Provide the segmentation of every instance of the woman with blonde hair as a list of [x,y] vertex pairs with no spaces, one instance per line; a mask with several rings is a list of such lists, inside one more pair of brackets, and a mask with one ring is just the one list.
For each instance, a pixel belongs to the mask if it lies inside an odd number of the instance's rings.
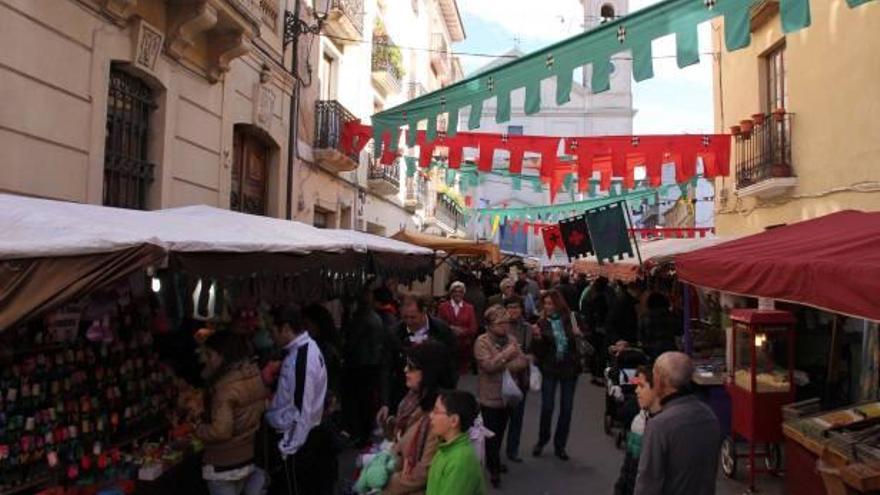
[[496,488],[500,486],[500,475],[503,470],[500,458],[500,449],[510,416],[517,404],[506,404],[503,395],[504,373],[520,373],[528,367],[529,361],[523,352],[516,338],[509,335],[512,321],[511,316],[503,305],[494,305],[486,311],[487,332],[480,336],[474,344],[474,354],[478,368],[479,401],[484,425],[496,435],[486,440],[486,460],[492,486]]

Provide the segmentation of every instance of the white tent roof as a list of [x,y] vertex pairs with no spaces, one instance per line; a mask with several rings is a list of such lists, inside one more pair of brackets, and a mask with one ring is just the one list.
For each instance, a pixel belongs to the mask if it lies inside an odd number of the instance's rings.
[[233,253],[264,252],[306,254],[313,252],[378,252],[421,255],[432,255],[430,250],[405,243],[358,232],[323,230],[302,223],[239,213],[207,206],[195,206],[156,211],[140,211],[30,198],[0,193],[0,259],[8,259],[89,254],[114,251],[144,244],[156,245],[170,252],[229,252]]

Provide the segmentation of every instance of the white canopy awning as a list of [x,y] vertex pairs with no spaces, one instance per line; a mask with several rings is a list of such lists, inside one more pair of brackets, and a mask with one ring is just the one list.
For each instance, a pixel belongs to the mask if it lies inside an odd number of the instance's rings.
[[286,253],[292,254],[360,252],[431,255],[430,250],[406,243],[354,231],[324,230],[299,222],[239,213],[207,206],[194,206],[154,211],[141,211],[23,197],[7,194],[0,195],[0,259],[15,259],[54,256],[68,256],[117,251],[144,244],[152,244],[169,252]]

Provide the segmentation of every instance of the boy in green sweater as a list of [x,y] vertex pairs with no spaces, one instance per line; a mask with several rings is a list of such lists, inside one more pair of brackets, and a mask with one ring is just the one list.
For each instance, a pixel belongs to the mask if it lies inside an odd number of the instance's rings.
[[428,476],[426,495],[483,495],[487,494],[481,466],[467,433],[477,416],[478,403],[472,394],[462,391],[452,390],[440,394],[430,415],[432,434],[440,437],[441,443],[432,461]]

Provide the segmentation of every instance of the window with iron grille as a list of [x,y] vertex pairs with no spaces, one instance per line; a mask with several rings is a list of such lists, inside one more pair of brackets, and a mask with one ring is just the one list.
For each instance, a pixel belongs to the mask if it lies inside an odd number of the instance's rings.
[[156,107],[151,89],[141,80],[114,67],[110,74],[106,130],[103,205],[135,209],[146,209],[148,189],[153,180],[154,165],[148,161],[148,145],[150,114]]

